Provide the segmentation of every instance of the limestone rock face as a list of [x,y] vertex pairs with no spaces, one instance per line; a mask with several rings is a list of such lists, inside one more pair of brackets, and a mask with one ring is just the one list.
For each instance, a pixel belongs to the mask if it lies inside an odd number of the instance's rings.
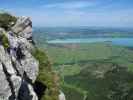
[[34,83],[38,74],[38,66],[39,64],[37,60],[33,57],[31,53],[34,48],[34,46],[32,38],[32,23],[29,17],[18,17],[17,20],[16,24],[8,31],[3,30],[5,29],[0,28],[0,100],[38,100],[38,98],[35,92],[34,91],[32,84]]

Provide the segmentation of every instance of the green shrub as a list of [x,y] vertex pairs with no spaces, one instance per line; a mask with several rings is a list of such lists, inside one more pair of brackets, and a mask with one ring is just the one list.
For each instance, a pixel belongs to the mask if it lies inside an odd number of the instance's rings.
[[[16,22],[17,21],[17,18],[7,13],[0,13],[0,27],[4,28],[5,30],[9,30],[13,24],[14,25]],[[14,24],[13,23],[14,23]]]
[[56,73],[52,71],[51,65],[49,61],[47,56],[46,55],[42,50],[36,49],[36,50],[32,52],[33,56],[39,61],[39,74],[36,81],[44,85],[45,87],[46,85],[46,90],[42,92],[44,92],[43,94],[45,95],[41,96],[41,98],[39,99],[44,100],[58,100],[59,90],[59,86],[58,82],[59,84],[58,80],[59,80],[57,75]]
[[4,33],[1,35],[0,36],[1,42],[5,49],[9,48],[9,43],[8,39],[5,35]]

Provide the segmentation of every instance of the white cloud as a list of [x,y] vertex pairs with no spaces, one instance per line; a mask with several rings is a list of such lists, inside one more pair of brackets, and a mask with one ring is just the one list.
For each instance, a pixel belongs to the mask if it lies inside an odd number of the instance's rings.
[[43,5],[42,8],[53,8],[66,9],[80,9],[88,7],[92,7],[92,6],[96,5],[96,2],[86,1],[72,1],[74,2],[69,2],[57,3],[53,4]]

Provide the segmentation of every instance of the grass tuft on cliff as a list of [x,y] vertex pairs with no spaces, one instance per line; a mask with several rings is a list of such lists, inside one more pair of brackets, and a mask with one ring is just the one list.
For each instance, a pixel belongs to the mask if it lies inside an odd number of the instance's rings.
[[8,39],[4,33],[2,34],[0,34],[0,38],[1,42],[5,49],[9,48],[9,43]]
[[35,58],[39,61],[39,74],[35,83],[35,91],[36,91],[38,95],[40,100],[58,100],[59,90],[59,79],[56,73],[52,71],[51,65],[50,61],[49,61],[47,56],[44,51],[41,50],[36,48],[34,52],[32,53]]
[[5,30],[9,30],[11,26],[15,24],[17,20],[17,18],[16,17],[9,14],[10,13],[2,12],[4,13],[0,13],[0,27],[4,28]]

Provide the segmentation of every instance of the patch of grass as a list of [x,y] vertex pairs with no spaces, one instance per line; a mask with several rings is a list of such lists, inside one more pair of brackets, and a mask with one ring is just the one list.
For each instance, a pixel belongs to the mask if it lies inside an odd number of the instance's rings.
[[4,33],[0,35],[1,42],[5,49],[9,48],[9,43],[8,39]]
[[47,55],[44,53],[45,52],[39,49],[35,49],[37,50],[33,51],[33,53],[32,53],[35,58],[39,61],[39,74],[37,78],[37,82],[41,83],[42,84],[47,88],[45,89],[47,90],[43,91],[42,95],[43,94],[40,98],[40,100],[58,100],[59,90],[59,81],[58,77],[56,73],[52,71],[50,62],[49,61]]

